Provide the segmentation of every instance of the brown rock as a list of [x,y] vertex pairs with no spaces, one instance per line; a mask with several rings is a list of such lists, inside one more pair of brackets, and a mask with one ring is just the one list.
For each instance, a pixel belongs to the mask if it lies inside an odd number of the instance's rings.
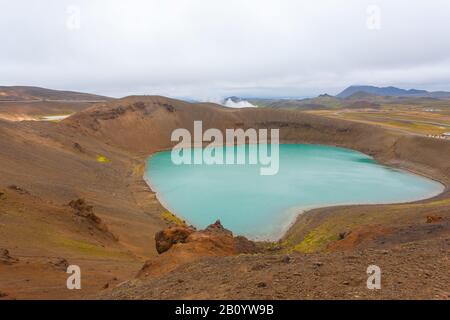
[[324,266],[323,265],[323,263],[318,261],[314,262],[313,261],[313,266],[318,267]]
[[288,255],[284,255],[281,259],[282,264],[283,263],[286,263],[287,264],[291,262],[292,258]]
[[73,144],[73,148],[79,152],[82,153],[84,153],[84,150],[79,143],[76,142]]
[[267,287],[267,284],[264,282],[259,282],[257,285],[258,288],[263,288]]
[[12,257],[7,249],[0,249],[0,263],[11,265],[12,264],[18,262],[18,259]]
[[75,215],[79,216],[86,219],[92,226],[106,234],[116,241],[118,241],[118,237],[109,231],[108,227],[103,223],[102,219],[95,214],[92,205],[88,205],[85,200],[80,198],[80,199],[70,201],[68,205],[75,211]]
[[171,113],[175,112],[175,108],[172,104],[168,103],[160,103],[158,104],[162,106],[170,113]]
[[233,237],[232,232],[226,229],[221,225],[220,221],[215,222],[204,230],[198,231],[192,228],[181,226],[171,227],[159,232],[155,235],[156,249],[161,255],[158,257],[147,261],[139,273],[138,277],[158,276],[171,271],[184,264],[204,257],[223,256],[230,256],[245,253],[256,253],[257,249],[256,245],[244,237]]
[[441,216],[431,215],[427,215],[426,218],[426,223],[433,223],[441,221],[443,218]]
[[50,264],[56,268],[61,270],[66,271],[69,265],[68,261],[66,259],[62,258],[57,258],[51,261],[50,260]]
[[378,238],[386,235],[391,231],[388,227],[381,225],[364,225],[347,232],[343,234],[338,235],[339,240],[332,242],[327,245],[327,249],[330,251],[351,250],[365,243],[373,241]]
[[87,205],[86,201],[83,199],[76,199],[78,200],[74,200],[70,201],[69,206],[73,209],[75,210],[77,215],[82,216],[88,218],[96,223],[101,223],[101,219],[96,216],[93,212],[93,206],[89,205]]
[[190,228],[182,226],[178,226],[174,227],[171,227],[165,230],[156,233],[155,238],[156,249],[159,254],[163,253],[170,249],[174,244],[180,243],[184,243],[188,237],[194,230]]
[[30,193],[26,190],[22,188],[15,185],[12,185],[8,186],[9,189],[15,191],[20,194],[28,194]]
[[235,248],[236,252],[241,253],[254,253],[258,252],[258,249],[255,243],[242,236],[238,236],[234,238],[235,244]]
[[232,236],[232,232],[224,228],[221,223],[220,220],[218,220],[213,224],[209,225],[204,231],[206,232],[219,233],[224,233],[228,234]]
[[352,231],[344,231],[346,232],[342,232],[338,234],[338,239],[341,240],[345,239],[351,232]]
[[263,263],[259,263],[251,267],[251,271],[259,271],[265,269],[267,266],[268,265]]
[[139,101],[135,103],[134,102],[133,106],[135,110],[144,110],[146,108],[146,104],[142,101]]

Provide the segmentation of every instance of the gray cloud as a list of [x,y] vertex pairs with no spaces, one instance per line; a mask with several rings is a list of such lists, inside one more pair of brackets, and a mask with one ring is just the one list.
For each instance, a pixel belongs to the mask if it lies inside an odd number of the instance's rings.
[[[0,85],[36,85],[54,88],[79,90],[117,96],[132,94],[155,94],[211,100],[230,95],[253,96],[308,96],[326,92],[334,94],[350,84],[392,85],[437,90],[450,89],[450,3],[446,0],[383,0],[311,1],[289,0],[273,1],[263,0],[139,0],[123,1],[77,0],[8,1],[0,0]],[[380,9],[380,29],[373,30],[367,27],[368,5],[377,5]]]

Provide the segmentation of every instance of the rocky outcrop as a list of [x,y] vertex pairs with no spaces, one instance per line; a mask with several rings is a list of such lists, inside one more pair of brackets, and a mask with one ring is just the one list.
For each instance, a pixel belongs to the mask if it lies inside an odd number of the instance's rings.
[[10,255],[9,251],[6,249],[4,249],[0,248],[0,264],[5,264],[10,265],[17,262],[18,260]]
[[102,220],[102,219],[95,214],[92,205],[88,205],[84,199],[71,200],[68,205],[74,210],[75,215],[81,217],[91,225],[103,233],[107,235],[117,241],[119,239],[112,233],[111,233],[106,225]]
[[69,266],[69,262],[64,258],[52,258],[49,262],[50,265],[54,267],[54,268],[65,272]]
[[213,233],[224,234],[232,236],[232,232],[224,228],[221,223],[220,220],[218,220],[213,224],[209,225],[204,231],[204,232]]
[[77,215],[88,219],[96,224],[100,225],[102,222],[100,218],[94,214],[93,210],[93,206],[87,204],[85,200],[83,199],[76,199],[78,200],[73,200],[69,202],[69,206],[73,209],[75,210],[75,214]]
[[26,190],[22,188],[15,185],[11,185],[7,187],[9,188],[9,189],[14,191],[18,193],[23,195],[28,194],[30,193]]
[[[365,248],[349,251],[312,253],[308,254],[292,253],[284,256],[269,254],[245,255],[220,258],[205,258],[182,266],[171,272],[158,277],[128,281],[113,289],[102,294],[101,299],[130,299],[143,300],[186,299],[190,300],[203,299],[265,300],[296,299],[310,300],[337,299],[367,300],[394,299],[440,299],[449,300],[448,285],[450,278],[448,270],[448,238],[437,239],[399,244],[389,249]],[[367,267],[375,263],[382,267],[382,290],[367,290]]]
[[444,219],[440,216],[434,215],[427,215],[426,218],[426,223],[434,223],[442,221]]
[[156,233],[155,238],[156,249],[159,254],[163,253],[170,249],[174,244],[181,243],[185,243],[187,238],[196,230],[188,227],[180,226],[171,227]]
[[143,278],[157,276],[171,271],[182,265],[199,259],[204,257],[221,256],[231,256],[241,254],[248,254],[257,253],[258,249],[255,243],[241,236],[234,237],[231,231],[224,228],[219,220],[214,223],[203,230],[197,231],[193,227],[181,226],[171,227],[157,233],[155,237],[156,245],[156,249],[161,254],[157,257],[146,262],[138,275],[139,278]]

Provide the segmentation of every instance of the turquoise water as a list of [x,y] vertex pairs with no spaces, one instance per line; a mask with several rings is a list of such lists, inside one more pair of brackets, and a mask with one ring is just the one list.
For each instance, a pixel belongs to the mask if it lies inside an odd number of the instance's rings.
[[[324,206],[344,204],[365,204],[405,202],[431,197],[443,191],[443,186],[435,181],[377,164],[370,156],[351,150],[320,145],[287,144],[279,146],[279,173],[271,176],[260,175],[260,165],[176,165],[171,162],[171,151],[158,153],[149,158],[145,177],[149,184],[165,207],[198,228],[204,228],[219,218],[225,227],[237,234],[246,236],[252,239],[278,239],[295,219],[296,215],[303,210]],[[237,146],[240,151],[248,152],[248,146]]]

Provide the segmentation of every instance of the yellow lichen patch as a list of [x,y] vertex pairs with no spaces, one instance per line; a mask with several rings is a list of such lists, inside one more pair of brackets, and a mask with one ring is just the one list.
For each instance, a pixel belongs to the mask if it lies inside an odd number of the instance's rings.
[[99,245],[94,244],[86,241],[66,238],[61,238],[56,240],[58,240],[58,244],[72,251],[74,251],[91,256],[107,258],[124,256],[124,253],[113,249],[107,249]]
[[140,176],[142,176],[144,174],[145,170],[145,164],[141,164],[143,163],[136,165],[133,167],[133,175]]
[[426,206],[444,206],[450,204],[450,198],[446,198],[446,199],[432,201],[424,204]]
[[185,222],[179,218],[175,215],[168,211],[165,211],[161,213],[161,216],[163,219],[164,220],[170,223],[172,223],[181,226],[185,225]]
[[398,204],[390,205],[389,208],[396,209],[410,209],[418,207],[434,207],[445,206],[449,204],[450,204],[450,198],[446,198],[448,199],[436,200],[424,203],[416,203]]
[[286,239],[286,240],[275,242],[265,241],[261,242],[257,242],[258,247],[263,250],[266,251],[278,251],[285,252],[288,247],[292,246],[289,239]]
[[325,231],[318,228],[313,230],[306,235],[302,242],[293,247],[290,251],[298,251],[304,253],[311,253],[319,250],[323,248],[327,244],[338,239],[338,234],[331,234]]
[[111,161],[108,158],[102,155],[98,155],[96,158],[96,161],[100,163],[108,163]]

